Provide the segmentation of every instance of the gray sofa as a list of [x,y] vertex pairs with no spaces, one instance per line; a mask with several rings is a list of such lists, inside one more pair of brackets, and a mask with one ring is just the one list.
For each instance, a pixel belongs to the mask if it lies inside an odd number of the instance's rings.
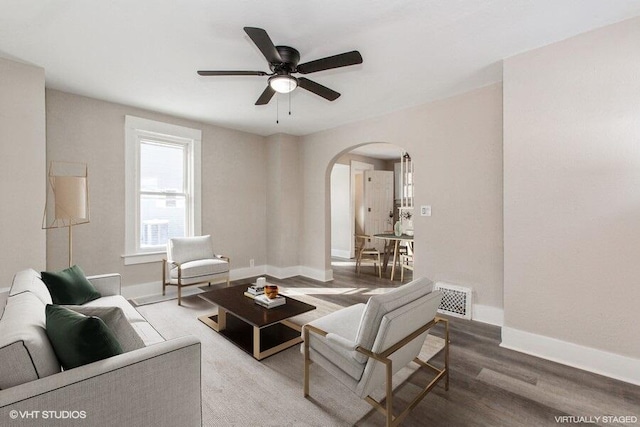
[[120,295],[121,278],[118,274],[87,277],[103,297],[80,306],[67,306],[82,313],[101,317],[107,324],[119,317],[120,330],[114,331],[124,350],[122,354],[72,369],[62,370],[46,334],[45,325],[45,305],[51,303],[51,296],[35,270],[24,270],[15,275],[0,322],[0,426],[67,426],[71,425],[98,426],[200,426],[202,422],[201,397],[201,342],[193,336],[166,340]]

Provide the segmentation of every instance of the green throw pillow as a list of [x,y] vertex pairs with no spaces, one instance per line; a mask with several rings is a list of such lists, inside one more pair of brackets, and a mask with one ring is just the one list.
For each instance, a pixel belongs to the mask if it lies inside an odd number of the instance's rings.
[[80,266],[75,265],[59,272],[41,272],[41,277],[48,289],[54,304],[69,305],[81,305],[85,303],[101,297],[101,295],[87,279]]
[[121,346],[113,333],[100,318],[93,316],[86,316],[65,307],[47,304],[45,312],[46,316],[46,332],[61,365],[65,370],[70,369],[123,353]]

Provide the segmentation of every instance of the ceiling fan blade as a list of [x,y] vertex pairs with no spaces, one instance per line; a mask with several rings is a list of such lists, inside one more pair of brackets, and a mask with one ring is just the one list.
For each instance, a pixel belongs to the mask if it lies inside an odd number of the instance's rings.
[[274,88],[273,90],[270,85],[267,85],[267,86],[256,102],[255,105],[264,105],[268,104],[271,99],[275,93],[275,92]]
[[244,27],[244,30],[254,43],[259,49],[265,57],[269,63],[279,63],[283,62],[281,57],[275,46],[269,36],[264,29],[251,27]]
[[221,70],[219,71],[201,70],[196,72],[202,76],[264,76],[269,74],[262,71],[228,71]]
[[333,101],[339,97],[341,94],[320,84],[306,78],[302,77],[298,79],[298,84],[300,87],[320,96],[330,101]]
[[357,51],[352,51],[308,62],[297,66],[297,72],[304,74],[306,74],[331,69],[354,65],[362,63],[363,61],[361,54]]

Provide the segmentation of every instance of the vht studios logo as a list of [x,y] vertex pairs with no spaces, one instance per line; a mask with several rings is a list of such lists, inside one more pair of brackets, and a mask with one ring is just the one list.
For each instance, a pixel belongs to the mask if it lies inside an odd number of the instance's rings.
[[62,410],[58,411],[54,410],[44,410],[40,411],[38,410],[24,411],[12,410],[9,414],[10,418],[15,420],[16,419],[86,419],[86,411],[74,411]]

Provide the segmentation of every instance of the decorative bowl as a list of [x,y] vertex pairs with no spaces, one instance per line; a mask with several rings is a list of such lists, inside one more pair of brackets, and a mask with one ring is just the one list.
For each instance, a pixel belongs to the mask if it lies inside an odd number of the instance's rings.
[[264,290],[265,294],[269,299],[273,299],[277,297],[278,295],[278,286],[276,285],[265,285]]

